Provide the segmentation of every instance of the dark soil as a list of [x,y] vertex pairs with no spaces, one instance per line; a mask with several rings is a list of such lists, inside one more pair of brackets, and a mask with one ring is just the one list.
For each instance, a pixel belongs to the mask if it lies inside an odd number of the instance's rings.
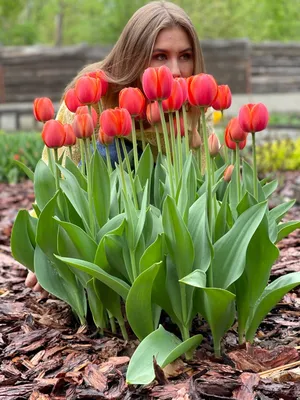
[[[147,387],[127,386],[125,378],[126,370],[131,355],[137,345],[136,341],[125,342],[119,338],[108,334],[101,338],[95,330],[77,326],[68,306],[54,298],[42,299],[24,286],[27,270],[12,258],[9,243],[12,225],[18,209],[23,208],[29,209],[34,199],[32,184],[27,181],[17,185],[0,184],[0,391],[0,400],[28,399],[32,400],[119,399],[172,399],[176,400],[217,399],[262,400],[273,399],[300,400],[300,287],[286,295],[261,324],[254,345],[238,346],[235,327],[228,332],[223,342],[224,353],[222,359],[213,358],[209,330],[202,320],[197,328],[204,334],[205,340],[196,353],[192,362],[186,362],[180,359],[162,371],[157,365],[155,382]],[[280,242],[281,255],[272,270],[271,280],[289,272],[300,271],[300,229]],[[293,185],[298,173],[285,173],[280,180],[282,184],[276,198],[293,198]],[[286,219],[300,219],[300,205],[295,205]]]

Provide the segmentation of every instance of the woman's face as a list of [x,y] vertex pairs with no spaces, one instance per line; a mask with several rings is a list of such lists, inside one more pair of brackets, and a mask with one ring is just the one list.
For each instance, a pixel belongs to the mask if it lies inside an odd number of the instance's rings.
[[192,75],[194,70],[194,55],[191,41],[185,30],[180,27],[174,27],[170,28],[166,28],[160,31],[155,42],[154,49],[149,67],[158,67],[165,65],[170,69],[174,77],[181,77],[186,78]]

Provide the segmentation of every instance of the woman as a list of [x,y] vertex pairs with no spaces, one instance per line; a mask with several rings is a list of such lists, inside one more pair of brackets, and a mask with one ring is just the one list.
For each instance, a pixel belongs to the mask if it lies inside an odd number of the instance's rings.
[[[103,99],[104,108],[113,108],[118,106],[119,91],[125,87],[138,87],[142,90],[141,79],[144,70],[148,67],[158,67],[164,64],[170,69],[174,77],[182,77],[186,78],[192,75],[204,72],[204,63],[199,41],[194,27],[190,19],[182,8],[170,2],[162,1],[153,1],[137,10],[126,25],[117,42],[107,57],[102,61],[86,66],[72,81],[67,87],[65,91],[74,86],[77,79],[84,74],[100,69],[104,71],[108,79],[109,89]],[[191,146],[198,141],[199,135],[196,129],[199,117],[195,109],[191,108],[189,112],[189,126]],[[63,123],[71,123],[74,116],[67,108],[63,102],[56,117]],[[27,287],[32,287],[34,291],[42,291],[42,295],[46,294],[38,283],[34,274],[29,272],[25,283]],[[149,126],[145,132],[145,138],[155,151],[156,143],[155,134]],[[212,126],[212,110],[207,110],[207,124],[210,131]],[[80,155],[78,147],[73,156],[79,160]],[[42,158],[46,158],[45,151]]]

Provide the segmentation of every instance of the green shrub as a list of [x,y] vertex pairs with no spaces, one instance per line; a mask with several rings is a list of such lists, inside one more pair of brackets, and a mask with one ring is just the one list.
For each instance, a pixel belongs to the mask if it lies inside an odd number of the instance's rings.
[[257,163],[259,171],[263,173],[266,172],[272,172],[278,170],[282,171],[291,170],[295,170],[300,169],[300,138],[296,140],[289,139],[279,140],[273,142],[269,142],[257,147]]
[[15,133],[7,134],[0,130],[0,152],[1,156],[0,161],[0,182],[16,183],[26,178],[25,173],[16,165],[15,160],[17,160],[23,163],[33,171],[38,160],[40,159],[43,147],[43,143],[39,133]]

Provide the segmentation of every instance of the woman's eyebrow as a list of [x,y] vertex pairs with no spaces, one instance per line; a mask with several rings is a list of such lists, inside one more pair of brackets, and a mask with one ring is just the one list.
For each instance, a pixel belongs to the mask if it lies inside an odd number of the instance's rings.
[[[153,53],[156,52],[169,52],[169,49],[155,48],[154,47]],[[187,48],[182,50],[180,50],[180,53],[191,51],[193,50],[192,47]]]

